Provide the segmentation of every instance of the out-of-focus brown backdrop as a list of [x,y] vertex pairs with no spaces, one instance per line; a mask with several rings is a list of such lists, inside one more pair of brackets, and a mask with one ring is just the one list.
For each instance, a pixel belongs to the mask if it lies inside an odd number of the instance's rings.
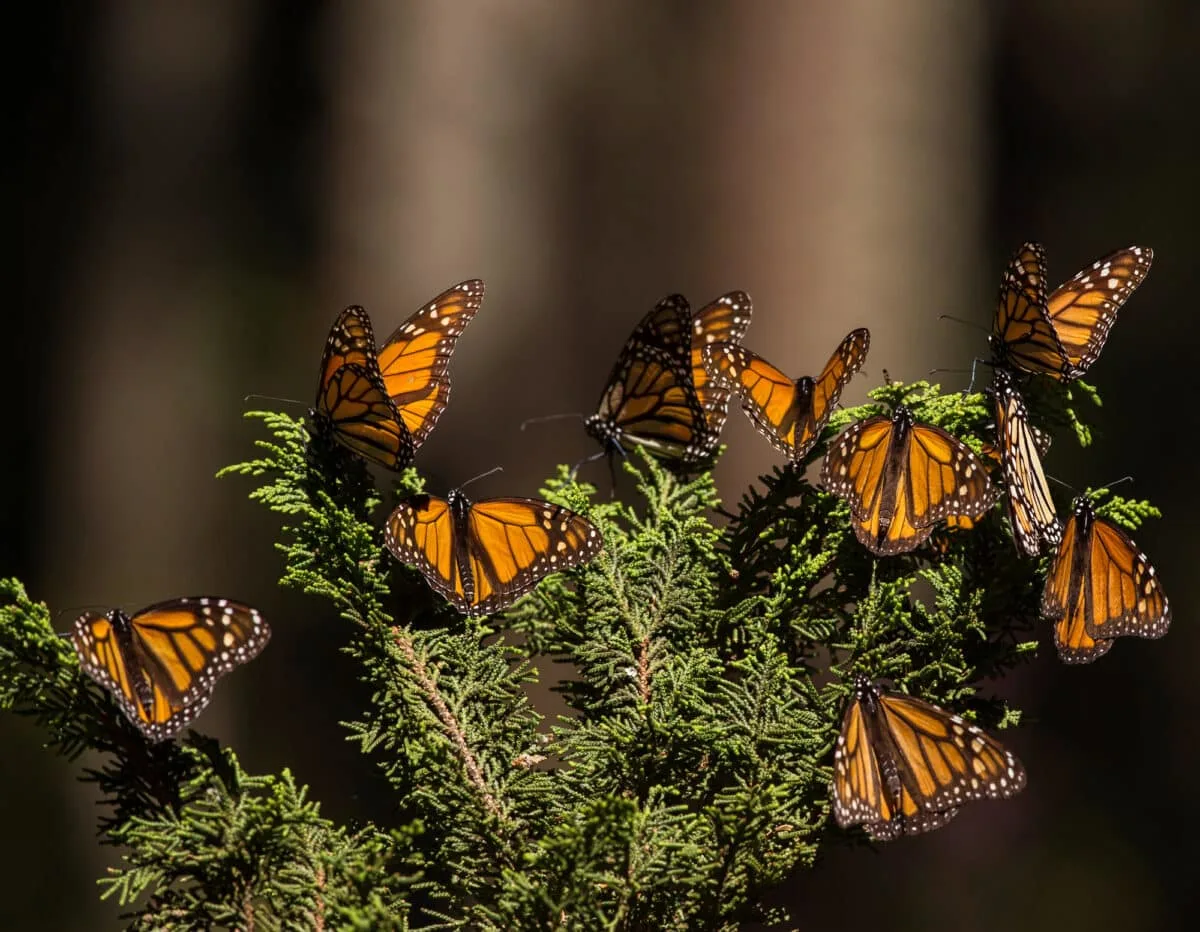
[[[1163,643],[1124,642],[1092,668],[1066,669],[1051,652],[993,687],[1028,709],[1030,725],[1007,738],[1028,764],[1030,787],[1014,801],[970,807],[947,829],[879,851],[839,849],[779,893],[807,929],[1176,929],[1194,914],[1197,746],[1195,535],[1194,399],[1184,380],[1194,369],[1200,90],[1200,11],[1187,0],[960,3],[951,0],[580,4],[538,0],[304,2],[115,0],[34,5],[10,37],[9,170],[20,273],[6,300],[6,399],[0,573],[18,575],[55,609],[100,604],[133,608],[176,594],[222,593],[259,604],[276,632],[267,652],[224,684],[199,725],[231,742],[252,771],[292,768],[333,818],[388,818],[387,793],[337,727],[365,698],[338,649],[347,631],[323,605],[278,591],[273,519],[246,501],[247,483],[212,479],[218,467],[249,456],[255,431],[240,418],[250,391],[311,400],[326,329],[343,304],[365,303],[384,334],[434,293],[467,276],[485,279],[488,297],[454,357],[454,402],[418,458],[436,490],[502,464],[475,494],[532,494],[557,462],[574,462],[593,449],[578,424],[563,421],[517,430],[525,417],[592,408],[615,355],[635,321],[662,295],[678,289],[698,303],[742,287],[756,302],[748,343],[793,373],[814,372],[848,328],[867,324],[874,334],[867,375],[846,396],[853,404],[882,373],[913,380],[936,366],[965,370],[985,349],[985,333],[937,319],[946,312],[988,325],[1003,264],[1022,238],[1043,239],[1057,281],[1114,247],[1150,244],[1157,259],[1090,375],[1104,393],[1100,442],[1082,456],[1060,441],[1047,468],[1078,488],[1131,474],[1167,515],[1139,533],[1175,605],[1175,626]],[[94,800],[73,766],[43,752],[29,723],[0,717],[0,929],[117,929],[118,906],[98,903],[94,880],[115,854],[96,845]],[[777,458],[735,410],[718,476],[728,500]]]

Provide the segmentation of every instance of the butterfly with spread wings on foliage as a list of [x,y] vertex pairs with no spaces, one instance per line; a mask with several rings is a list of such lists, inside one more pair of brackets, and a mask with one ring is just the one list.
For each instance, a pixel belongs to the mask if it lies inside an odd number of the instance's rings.
[[627,444],[638,444],[659,458],[680,466],[690,467],[708,460],[715,452],[727,414],[729,394],[727,387],[710,379],[703,365],[703,349],[717,340],[736,343],[743,337],[751,319],[751,301],[744,292],[730,292],[693,314],[683,295],[670,295],[659,302],[636,327],[620,353],[599,402],[597,412],[585,421],[586,430],[609,454],[624,453]]
[[869,348],[869,330],[862,328],[853,331],[845,337],[817,378],[806,376],[793,380],[761,357],[734,343],[713,343],[704,350],[704,362],[713,380],[729,385],[742,399],[742,406],[759,431],[793,463],[800,464],[817,442],[844,388],[863,363]]
[[485,615],[507,607],[549,575],[589,562],[603,547],[598,528],[583,517],[563,507],[539,499],[519,498],[494,498],[473,503],[458,489],[450,491],[445,499],[423,493],[400,502],[385,523],[385,545],[399,562],[417,567],[430,585],[465,615]]
[[994,372],[994,381],[990,392],[995,403],[996,434],[1012,532],[1019,551],[1028,556],[1037,556],[1046,544],[1057,545],[1061,539],[1062,529],[1040,459],[1049,447],[1049,437],[1030,425],[1026,406],[1007,371],[997,368]]
[[479,279],[458,283],[425,305],[394,331],[378,351],[371,322],[363,307],[345,307],[333,324],[324,351],[314,412],[318,422],[330,430],[337,440],[356,453],[397,472],[408,465],[445,410],[450,394],[449,363],[458,338],[480,308],[485,288]]
[[862,824],[873,840],[884,841],[933,830],[952,820],[962,805],[973,800],[1007,798],[1022,790],[1027,780],[1024,768],[1012,753],[978,727],[937,706],[911,696],[887,691],[863,676],[856,680],[854,694],[845,712],[834,755],[833,811],[839,827]]
[[906,405],[897,405],[891,416],[879,415],[854,423],[833,440],[822,467],[821,483],[825,490],[849,502],[854,532],[861,543],[877,556],[891,555],[913,550],[929,538],[936,524],[954,515],[977,519],[994,504],[994,492],[983,461],[964,443],[936,426],[916,422]]
[[1061,382],[1079,378],[1097,360],[1120,308],[1144,279],[1154,258],[1152,248],[1132,246],[1104,256],[1047,295],[1044,248],[1039,244],[1027,241],[1009,262],[1001,289],[990,342],[995,364],[1023,372],[1046,375]]
[[1073,513],[1064,530],[1046,580],[1041,603],[1041,614],[1054,624],[1054,639],[1059,658],[1066,663],[1090,663],[1110,651],[1114,637],[1133,636],[1154,639],[1165,635],[1171,622],[1170,606],[1154,568],[1126,532],[1108,520],[1098,517],[1088,496],[1078,496],[1073,503]]
[[174,599],[152,605],[130,616],[117,609],[104,614],[89,611],[78,618],[70,635],[84,671],[114,696],[125,715],[150,741],[168,740],[198,716],[210,700],[216,680],[257,655],[270,638],[270,629],[257,610],[244,604],[223,598],[194,597]]

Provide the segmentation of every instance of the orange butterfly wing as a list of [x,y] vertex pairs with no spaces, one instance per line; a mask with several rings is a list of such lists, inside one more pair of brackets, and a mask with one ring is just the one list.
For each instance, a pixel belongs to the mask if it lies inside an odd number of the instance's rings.
[[1040,459],[1043,441],[1028,423],[1028,415],[1024,402],[1006,371],[997,368],[992,392],[995,405],[996,426],[1011,527],[1018,549],[1027,556],[1038,556],[1044,544],[1057,545],[1061,538],[1062,530]]
[[459,283],[442,293],[415,313],[390,336],[378,353],[378,364],[386,391],[413,439],[414,448],[420,447],[444,411],[450,396],[449,362],[459,337],[478,312],[484,296],[484,283],[476,278]]
[[706,347],[722,344],[740,345],[751,322],[752,304],[749,295],[741,291],[734,291],[724,295],[695,313],[691,320],[691,355],[690,362],[694,393],[704,412],[708,430],[719,436],[727,416],[730,389],[720,381],[710,379],[704,360]]
[[385,544],[399,562],[414,566],[424,575],[429,584],[461,612],[468,613],[471,606],[458,557],[454,516],[447,500],[433,495],[417,495],[400,502],[390,515],[385,526]]
[[1120,308],[1146,277],[1153,259],[1153,249],[1134,246],[1119,250],[1099,259],[1051,293],[1046,304],[1046,314],[1063,349],[1070,372],[1081,375],[1096,361],[1103,347]]

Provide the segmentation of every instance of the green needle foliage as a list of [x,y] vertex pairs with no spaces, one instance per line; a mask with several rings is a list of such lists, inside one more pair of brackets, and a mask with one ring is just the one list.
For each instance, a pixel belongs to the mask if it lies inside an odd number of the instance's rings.
[[[640,453],[623,464],[637,492],[632,504],[601,499],[562,468],[542,494],[587,515],[603,533],[604,550],[592,563],[548,579],[507,613],[482,620],[463,618],[430,590],[416,570],[395,565],[382,544],[383,503],[421,490],[421,478],[411,469],[380,493],[363,463],[287,415],[255,412],[268,434],[257,458],[223,471],[257,482],[250,496],[282,517],[283,585],[329,600],[347,623],[345,647],[372,688],[370,704],[347,726],[349,736],[378,766],[396,795],[394,823],[350,828],[331,824],[285,769],[277,777],[246,774],[232,752],[193,732],[177,742],[148,745],[111,699],[82,672],[71,644],[53,632],[48,611],[11,579],[0,584],[0,705],[38,721],[50,747],[72,760],[86,750],[100,752],[98,767],[82,771],[103,797],[102,838],[122,851],[123,865],[101,881],[101,895],[122,904],[134,929],[734,929],[751,918],[790,927],[789,917],[761,908],[762,896],[794,871],[811,865],[824,844],[864,838],[831,825],[829,799],[832,749],[855,673],[883,679],[993,728],[1016,724],[1020,714],[977,686],[1029,658],[1046,629],[1036,615],[1046,564],[1017,556],[1000,503],[971,530],[940,529],[927,547],[878,561],[853,539],[845,504],[815,487],[802,468],[777,468],[724,512],[710,473],[682,479]],[[828,433],[900,402],[980,449],[990,437],[991,403],[983,394],[944,394],[930,384],[877,388],[870,405],[837,413]],[[1041,420],[1087,445],[1091,438],[1066,390],[1052,385],[1036,399]],[[552,674],[570,713],[550,721],[530,700],[530,685]],[[1132,529],[1156,510],[1104,492],[1100,512]],[[1076,395],[1098,402],[1094,390],[1075,382]]]

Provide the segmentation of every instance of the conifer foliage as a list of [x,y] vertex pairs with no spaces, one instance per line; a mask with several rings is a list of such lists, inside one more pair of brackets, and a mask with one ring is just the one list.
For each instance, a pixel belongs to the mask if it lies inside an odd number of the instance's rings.
[[[940,530],[923,548],[878,560],[855,541],[845,503],[815,487],[800,464],[776,469],[724,511],[710,472],[682,479],[638,451],[623,463],[629,502],[600,495],[562,468],[541,493],[550,501],[586,515],[602,532],[605,547],[595,561],[550,578],[503,615],[464,618],[431,591],[416,571],[395,565],[384,548],[380,506],[423,491],[411,466],[379,491],[362,462],[284,414],[254,412],[266,432],[257,458],[224,472],[257,483],[250,495],[281,517],[282,584],[331,602],[345,622],[345,643],[372,695],[348,731],[395,791],[395,818],[389,825],[338,826],[289,774],[248,775],[232,751],[193,731],[176,742],[148,743],[80,667],[71,645],[53,632],[49,610],[12,579],[0,584],[0,705],[36,720],[51,747],[72,761],[86,750],[100,752],[98,767],[81,773],[103,796],[103,840],[120,848],[123,864],[102,881],[102,895],[121,905],[134,929],[735,929],[750,918],[790,926],[789,916],[762,908],[763,895],[793,872],[811,865],[824,844],[865,837],[837,829],[830,816],[831,753],[856,674],[885,679],[992,730],[1017,723],[1020,715],[979,682],[1009,670],[1048,638],[1037,611],[1046,564],[1018,556],[998,505],[969,529]],[[835,413],[825,435],[900,403],[978,449],[989,439],[990,403],[983,394],[942,394],[936,386],[892,384],[874,391],[872,405]],[[1057,386],[1040,411],[1088,442],[1067,389]],[[530,701],[528,685],[552,676],[571,714],[551,719]],[[1099,509],[1112,520],[1134,529],[1154,508],[1109,494]]]

